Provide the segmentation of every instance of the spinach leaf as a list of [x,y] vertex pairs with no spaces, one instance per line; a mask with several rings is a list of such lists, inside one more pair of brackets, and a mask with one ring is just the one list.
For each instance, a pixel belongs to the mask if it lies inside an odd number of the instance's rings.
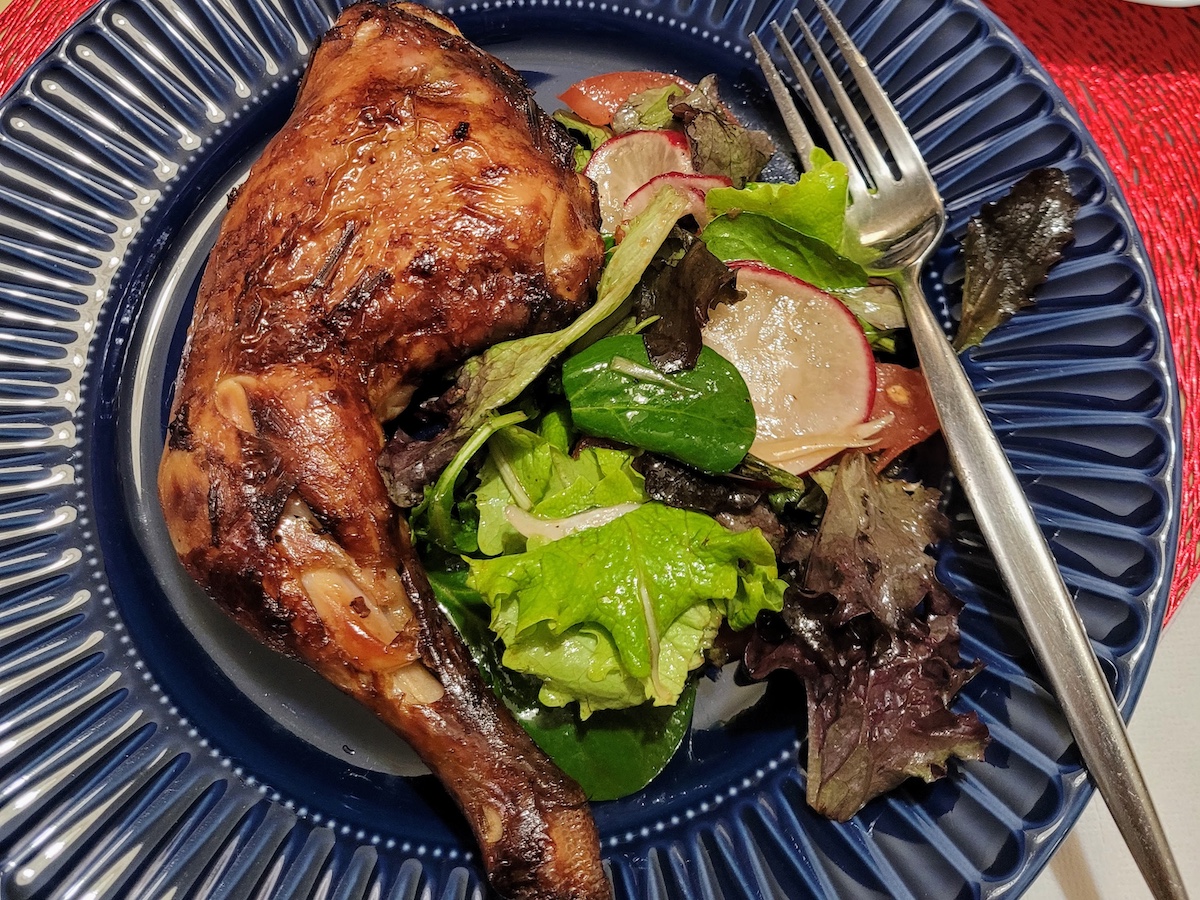
[[701,349],[695,368],[665,376],[653,368],[640,335],[624,335],[604,339],[563,363],[563,386],[570,403],[573,421],[581,431],[664,454],[708,472],[727,472],[741,462],[755,436],[756,417],[747,387],[734,366],[708,347]]
[[590,800],[620,799],[642,789],[665,767],[677,750],[691,723],[696,693],[695,681],[691,680],[674,706],[656,707],[648,704],[633,709],[596,711],[585,723],[572,711],[548,708],[540,705],[519,716],[519,720],[536,742],[564,771],[578,782]]

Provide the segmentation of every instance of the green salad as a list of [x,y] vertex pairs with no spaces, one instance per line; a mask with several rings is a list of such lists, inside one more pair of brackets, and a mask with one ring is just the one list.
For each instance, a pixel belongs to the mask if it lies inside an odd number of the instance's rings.
[[[817,150],[808,171],[789,184],[757,181],[770,144],[765,135],[741,127],[719,101],[711,78],[691,87],[673,77],[621,73],[620,85],[656,84],[608,104],[584,103],[555,117],[579,139],[578,165],[596,181],[611,247],[592,308],[563,330],[498,344],[466,363],[439,402],[436,427],[404,429],[380,460],[394,501],[410,510],[410,521],[437,597],[468,642],[486,679],[532,736],[596,800],[639,791],[666,765],[689,727],[698,682],[734,660],[750,678],[786,668],[804,680],[810,702],[796,717],[808,730],[809,801],[819,810],[841,820],[907,776],[938,777],[951,757],[980,758],[987,732],[973,715],[948,711],[956,692],[977,669],[958,662],[957,604],[935,581],[929,548],[946,532],[936,491],[887,474],[938,427],[919,371],[904,356],[903,312],[892,286],[869,279],[855,237],[846,231],[846,167]],[[900,690],[910,698],[906,709],[885,698]]]

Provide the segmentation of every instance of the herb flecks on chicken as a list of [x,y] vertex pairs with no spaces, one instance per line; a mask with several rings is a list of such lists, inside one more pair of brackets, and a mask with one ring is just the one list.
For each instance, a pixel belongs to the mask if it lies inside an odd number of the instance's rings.
[[437,773],[472,825],[494,888],[510,898],[609,897],[594,826],[582,792],[542,754],[485,686],[463,644],[438,608],[403,521],[397,518],[376,465],[386,422],[406,405],[417,383],[499,340],[560,325],[587,306],[604,254],[593,187],[574,171],[571,140],[537,106],[517,73],[462,38],[450,22],[412,4],[361,3],[344,12],[314,52],[293,112],[232,200],[200,287],[159,474],[160,499],[175,548],[187,569],[234,618],[272,647],[300,658],[370,708],[406,739]]
[[788,592],[779,620],[761,624],[744,657],[751,675],[760,678],[779,668],[793,671],[805,681],[808,701],[808,802],[818,812],[844,822],[870,800],[912,776],[932,781],[945,773],[949,758],[981,759],[988,735],[975,713],[954,713],[948,706],[980,666],[960,666],[957,616],[961,605],[935,581],[933,559],[924,551],[945,529],[934,490],[879,479],[860,452],[843,456],[802,584]]

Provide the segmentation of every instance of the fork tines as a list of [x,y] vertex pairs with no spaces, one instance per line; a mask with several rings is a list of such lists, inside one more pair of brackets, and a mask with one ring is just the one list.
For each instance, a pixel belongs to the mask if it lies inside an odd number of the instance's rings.
[[[794,9],[792,17],[825,80],[843,121],[853,137],[857,154],[849,147],[816,87],[811,76],[778,23],[772,21],[770,28],[833,157],[847,165],[850,174],[852,194],[861,194],[868,190],[859,166],[865,168],[867,177],[876,185],[896,180],[889,163],[809,25]],[[868,107],[900,173],[927,176],[920,154],[908,131],[862,54],[854,44],[845,28],[823,0],[814,1]],[[768,52],[756,34],[750,34],[749,39],[803,168],[807,169],[815,142],[795,104],[792,93]]]

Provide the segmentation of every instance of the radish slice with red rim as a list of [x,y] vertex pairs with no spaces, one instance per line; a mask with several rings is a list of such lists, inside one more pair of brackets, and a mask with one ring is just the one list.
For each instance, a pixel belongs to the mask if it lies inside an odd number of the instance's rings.
[[706,192],[715,187],[729,187],[733,182],[726,176],[676,172],[668,172],[654,177],[633,192],[625,202],[623,212],[623,220],[626,224],[644,210],[657,192],[664,187],[673,187],[692,199],[688,212],[702,229],[707,224],[709,217],[705,203]]
[[583,172],[596,184],[601,215],[601,230],[608,234],[615,234],[622,221],[625,203],[636,190],[658,175],[673,172],[689,174],[694,173],[691,151],[686,135],[679,131],[662,130],[632,131],[613,137],[601,144],[592,155]]
[[775,456],[779,466],[800,475],[848,446],[863,446],[870,436],[861,426],[870,419],[875,397],[876,367],[871,348],[853,314],[837,298],[805,282],[757,262],[730,262],[737,271],[737,287],[746,294],[741,302],[714,308],[704,332],[704,342],[737,366],[749,389],[757,416],[757,433],[751,454]]

